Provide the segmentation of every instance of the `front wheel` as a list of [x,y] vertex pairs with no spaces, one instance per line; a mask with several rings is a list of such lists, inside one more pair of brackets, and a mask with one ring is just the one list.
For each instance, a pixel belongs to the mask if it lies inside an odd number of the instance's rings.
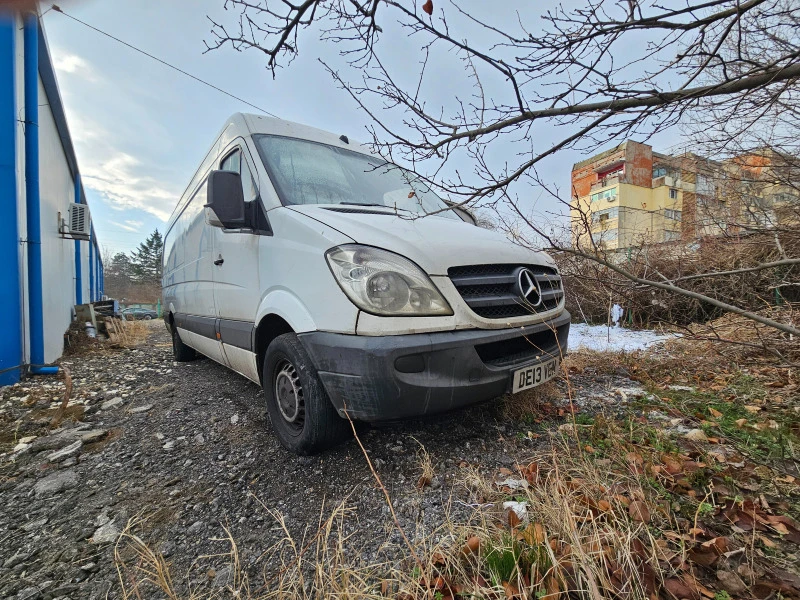
[[314,454],[338,444],[347,439],[351,432],[349,423],[338,415],[329,398],[306,351],[294,333],[288,333],[276,337],[268,347],[263,364],[263,384],[269,416],[278,439],[285,448],[297,454],[304,455]]
[[149,315],[145,315],[143,318],[143,320],[150,320],[153,318]]
[[188,345],[184,344],[180,338],[177,327],[173,324],[171,326],[174,360],[177,362],[188,362],[196,359],[197,355],[196,351]]

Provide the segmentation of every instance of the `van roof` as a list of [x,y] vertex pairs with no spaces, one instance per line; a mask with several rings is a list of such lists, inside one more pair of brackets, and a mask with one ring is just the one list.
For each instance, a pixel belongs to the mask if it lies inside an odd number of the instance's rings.
[[367,154],[372,154],[369,149],[347,135],[348,143],[343,142],[340,134],[333,133],[306,125],[263,115],[248,113],[236,113],[230,117],[222,132],[232,123],[235,129],[248,131],[252,134],[269,134],[296,138],[323,143]]

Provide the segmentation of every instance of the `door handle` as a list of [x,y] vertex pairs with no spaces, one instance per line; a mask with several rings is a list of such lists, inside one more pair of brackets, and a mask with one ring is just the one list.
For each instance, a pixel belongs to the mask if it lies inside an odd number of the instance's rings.
[[223,264],[224,262],[224,260],[220,254],[219,257],[219,258],[215,260],[214,261],[214,265],[219,266]]

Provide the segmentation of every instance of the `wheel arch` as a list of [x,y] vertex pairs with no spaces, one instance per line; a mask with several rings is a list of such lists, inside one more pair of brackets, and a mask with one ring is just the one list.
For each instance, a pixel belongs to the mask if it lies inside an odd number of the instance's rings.
[[264,384],[262,368],[267,349],[270,343],[277,337],[286,333],[292,333],[295,331],[288,321],[278,314],[271,313],[262,317],[255,328],[254,335],[254,344],[256,356],[258,372],[262,380],[262,388]]

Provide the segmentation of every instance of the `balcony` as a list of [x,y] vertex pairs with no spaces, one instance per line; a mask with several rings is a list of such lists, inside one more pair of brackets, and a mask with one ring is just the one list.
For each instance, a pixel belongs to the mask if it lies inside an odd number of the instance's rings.
[[609,177],[603,178],[592,184],[590,191],[595,192],[604,188],[616,185],[620,183],[620,175],[615,175]]

